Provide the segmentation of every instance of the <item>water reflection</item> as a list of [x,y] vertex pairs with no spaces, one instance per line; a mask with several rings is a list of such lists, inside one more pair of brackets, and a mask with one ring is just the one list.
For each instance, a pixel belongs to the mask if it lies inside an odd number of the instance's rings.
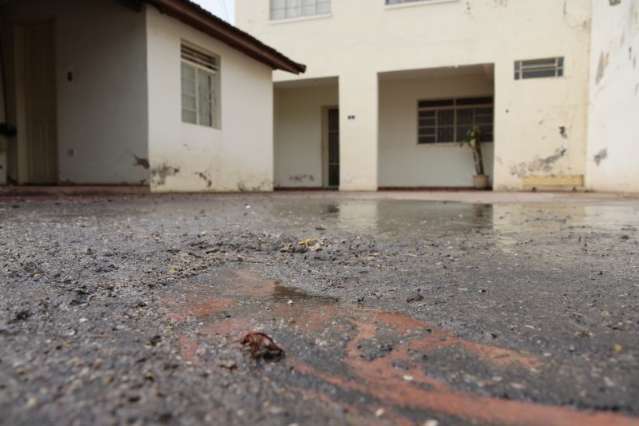
[[290,217],[290,223],[321,224],[335,230],[352,233],[369,234],[379,238],[389,238],[426,239],[449,233],[459,233],[488,230],[502,236],[507,240],[509,235],[525,233],[537,233],[550,234],[568,230],[577,231],[614,231],[629,234],[639,233],[639,207],[628,203],[606,204],[564,203],[549,203],[475,204],[452,202],[381,200],[343,200],[327,202],[320,200],[306,200],[302,203],[274,205],[275,213]]

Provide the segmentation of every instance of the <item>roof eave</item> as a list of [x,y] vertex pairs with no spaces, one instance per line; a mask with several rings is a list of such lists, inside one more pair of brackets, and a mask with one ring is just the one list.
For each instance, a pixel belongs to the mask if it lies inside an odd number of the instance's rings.
[[179,20],[184,23],[223,42],[258,61],[263,63],[275,70],[281,70],[296,74],[304,73],[306,69],[305,65],[293,61],[274,49],[264,44],[252,36],[225,22],[188,0],[143,0],[149,4],[155,6],[160,12]]

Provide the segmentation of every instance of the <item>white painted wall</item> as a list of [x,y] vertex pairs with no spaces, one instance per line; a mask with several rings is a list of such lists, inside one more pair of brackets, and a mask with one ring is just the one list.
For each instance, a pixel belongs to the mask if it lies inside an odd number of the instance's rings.
[[[25,22],[54,18],[56,29],[56,72],[58,112],[59,181],[63,183],[86,184],[138,184],[147,181],[149,172],[136,164],[135,157],[147,158],[146,34],[144,13],[136,13],[113,1],[93,0],[21,0],[10,3],[9,15],[12,22]],[[73,72],[73,81],[67,81],[67,72]]]
[[289,188],[319,188],[325,185],[327,179],[325,167],[326,119],[326,108],[338,106],[338,87],[337,83],[314,85],[309,87],[283,88],[275,89],[275,186]]
[[[386,7],[383,0],[332,0],[332,16],[283,22],[269,22],[269,0],[237,0],[237,25],[308,66],[308,72],[300,78],[276,72],[276,81],[304,78],[340,77],[340,87],[343,189],[375,189],[378,183],[378,105],[377,92],[378,73],[479,64],[494,64],[496,107],[495,184],[497,189],[521,189],[527,176],[544,176],[585,175],[591,0],[454,0],[446,2],[428,2]],[[515,60],[566,56],[566,76],[558,79],[515,81],[513,77]]]
[[[149,6],[146,13],[147,19],[149,86],[149,145],[151,169],[151,186],[153,191],[269,191],[273,189],[273,90],[271,69],[222,43],[176,20],[161,14],[154,8]],[[182,39],[218,55],[221,59],[221,88],[222,118],[220,130],[183,123],[181,117],[180,46]]]
[[[472,75],[448,77],[444,74],[437,77],[422,77],[385,80],[380,80],[379,149],[379,187],[472,187],[475,172],[472,153],[468,147],[462,147],[459,143],[443,144],[427,144],[421,145],[417,144],[418,126],[418,100],[478,96],[493,96],[492,75]],[[493,143],[483,143],[486,173],[492,177],[493,163]]]
[[593,19],[591,61],[589,142],[587,160],[587,185],[589,189],[603,191],[616,191],[639,192],[639,119],[639,67],[639,0],[623,0],[616,5],[609,1],[595,0],[593,4]]

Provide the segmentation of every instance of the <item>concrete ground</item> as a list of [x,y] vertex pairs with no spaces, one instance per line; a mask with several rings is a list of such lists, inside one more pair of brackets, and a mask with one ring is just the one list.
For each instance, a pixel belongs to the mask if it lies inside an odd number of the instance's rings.
[[[259,195],[117,195],[73,197],[4,195],[0,203],[0,425],[166,424],[273,425],[639,425],[639,198],[585,194],[412,193],[347,194],[318,192]],[[239,340],[252,330],[270,334],[286,353],[279,361],[254,360]]]

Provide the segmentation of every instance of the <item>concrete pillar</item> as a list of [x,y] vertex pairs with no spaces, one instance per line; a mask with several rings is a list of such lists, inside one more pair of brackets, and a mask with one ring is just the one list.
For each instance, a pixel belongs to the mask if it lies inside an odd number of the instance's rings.
[[376,191],[378,187],[378,75],[371,73],[354,73],[339,76],[340,129],[340,191]]

